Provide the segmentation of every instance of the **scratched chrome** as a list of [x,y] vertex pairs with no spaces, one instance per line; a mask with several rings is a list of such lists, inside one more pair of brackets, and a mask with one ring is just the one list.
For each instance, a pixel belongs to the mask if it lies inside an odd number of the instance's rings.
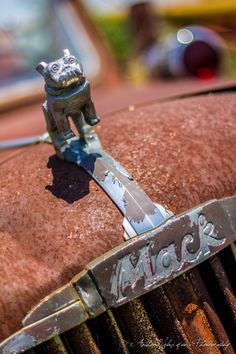
[[46,131],[44,134],[40,135],[25,137],[17,139],[8,140],[2,141],[0,141],[0,151],[1,151],[18,148],[29,146],[42,143],[46,143],[51,144],[52,142],[50,137],[48,133]]
[[0,354],[15,354],[23,352],[71,328],[84,322],[89,318],[94,317],[113,307],[117,307],[134,299],[154,289],[194,267],[226,247],[236,240],[236,195],[219,200],[211,200],[168,220],[163,224],[155,229],[127,241],[103,255],[90,264],[67,285],[53,293],[45,299],[28,314],[24,322],[26,326],[0,344]]
[[89,317],[84,309],[83,304],[79,301],[78,301],[70,305],[65,308],[60,310],[55,313],[48,316],[42,320],[34,323],[24,328],[18,332],[14,335],[8,338],[0,344],[0,354],[14,354],[21,353],[38,345],[46,340],[51,338],[76,326],[86,321]]
[[94,131],[86,140],[75,138],[71,138],[69,145],[65,145],[63,155],[65,160],[75,163],[84,169],[99,185],[113,201],[124,216],[125,220],[124,225],[126,234],[130,237],[146,232],[156,227],[173,215],[172,212],[166,210],[164,207],[154,203],[146,194],[133,178],[122,166],[103,150],[98,137]]

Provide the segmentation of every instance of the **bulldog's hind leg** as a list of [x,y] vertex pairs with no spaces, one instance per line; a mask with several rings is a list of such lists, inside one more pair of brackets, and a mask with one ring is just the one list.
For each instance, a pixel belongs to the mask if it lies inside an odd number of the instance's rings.
[[75,113],[71,115],[71,117],[80,135],[80,139],[81,138],[85,140],[90,137],[90,135],[94,132],[92,128],[86,123],[83,115],[80,111],[79,113]]
[[54,112],[54,119],[57,126],[57,129],[59,133],[59,139],[58,143],[61,145],[67,141],[75,136],[72,130],[71,129],[69,121],[67,115],[66,116],[65,112],[62,111],[60,112]]
[[84,117],[85,121],[91,126],[95,125],[95,124],[99,123],[100,119],[96,112],[95,107],[92,100],[90,98],[82,108],[82,110]]

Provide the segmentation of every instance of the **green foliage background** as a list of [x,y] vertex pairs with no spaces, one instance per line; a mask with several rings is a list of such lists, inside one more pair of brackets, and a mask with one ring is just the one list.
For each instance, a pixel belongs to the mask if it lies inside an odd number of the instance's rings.
[[[120,14],[118,15],[105,15],[93,16],[95,22],[97,26],[100,30],[104,38],[109,44],[117,61],[121,68],[127,68],[127,65],[132,57],[133,48],[134,48],[131,30],[129,25],[128,18],[126,14]],[[232,45],[231,40],[228,44],[227,38],[224,38],[226,42],[227,48],[225,52],[225,57],[223,69],[223,73],[225,76],[232,77],[236,77],[236,47],[234,42]],[[175,22],[172,18],[172,21],[165,21],[162,23],[161,34],[162,37],[169,33],[174,32],[184,25],[184,20]],[[202,25],[206,25],[205,23]]]
[[105,38],[109,43],[117,60],[120,65],[124,65],[128,59],[132,51],[133,45],[132,37],[131,35],[127,17],[123,16],[100,16],[94,18],[95,22]]

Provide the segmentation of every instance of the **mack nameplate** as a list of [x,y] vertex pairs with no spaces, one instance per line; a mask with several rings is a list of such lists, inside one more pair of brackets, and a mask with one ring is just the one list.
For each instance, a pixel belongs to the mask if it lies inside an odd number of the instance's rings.
[[231,243],[236,239],[236,221],[235,196],[221,200],[210,201],[182,214],[172,218],[159,227],[154,230],[127,242],[105,255],[103,260],[96,261],[88,266],[107,305],[116,307],[129,300],[139,296],[151,290],[191,268],[213,255]]

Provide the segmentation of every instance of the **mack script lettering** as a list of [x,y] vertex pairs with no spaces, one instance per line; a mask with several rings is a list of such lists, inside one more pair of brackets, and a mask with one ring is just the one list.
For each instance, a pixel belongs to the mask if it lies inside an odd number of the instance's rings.
[[[217,247],[225,243],[226,238],[221,237],[216,234],[214,224],[206,220],[205,216],[202,213],[197,220],[198,231],[194,236],[190,233],[184,235],[181,244],[181,257],[179,260],[177,256],[174,242],[167,245],[161,248],[158,253],[153,254],[154,239],[143,246],[135,253],[129,253],[120,258],[114,268],[111,280],[111,292],[115,297],[117,303],[122,303],[127,297],[126,293],[128,288],[133,292],[135,292],[136,288],[141,286],[145,290],[149,290],[164,281],[162,279],[171,278],[171,274],[178,273],[184,269],[207,258],[211,252],[209,246],[213,247]],[[199,248],[194,252],[190,252],[187,247],[194,241],[194,237],[199,238]]]

